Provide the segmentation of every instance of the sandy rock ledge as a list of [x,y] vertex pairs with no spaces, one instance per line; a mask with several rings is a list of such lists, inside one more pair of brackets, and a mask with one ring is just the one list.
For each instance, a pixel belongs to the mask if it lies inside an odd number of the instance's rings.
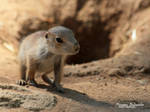
[[52,94],[48,94],[33,90],[28,89],[23,87],[20,87],[16,85],[10,84],[12,85],[4,84],[0,84],[0,109],[7,108],[22,108],[32,111],[39,111],[44,109],[48,109],[48,110],[55,106],[56,102],[56,96],[55,98]]

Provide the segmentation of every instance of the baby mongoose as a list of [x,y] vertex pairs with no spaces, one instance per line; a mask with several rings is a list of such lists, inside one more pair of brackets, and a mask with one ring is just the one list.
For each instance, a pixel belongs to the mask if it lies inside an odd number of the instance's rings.
[[[75,38],[73,32],[69,29],[65,27],[61,26],[57,26],[52,28],[51,28],[47,31],[39,31],[31,34],[25,38],[22,42],[20,46],[19,55],[18,54],[20,69],[20,78],[21,78],[17,83],[20,85],[24,85],[28,84],[31,85],[36,86],[37,84],[34,77],[35,77],[35,74],[38,73],[42,74],[42,78],[46,83],[51,84],[59,91],[63,91],[63,89],[60,84],[62,75],[63,75],[63,68],[65,61],[66,56],[69,55],[73,55],[79,52],[80,47],[79,44]],[[48,74],[53,71],[54,71],[54,79],[53,83],[48,77],[47,74]]]

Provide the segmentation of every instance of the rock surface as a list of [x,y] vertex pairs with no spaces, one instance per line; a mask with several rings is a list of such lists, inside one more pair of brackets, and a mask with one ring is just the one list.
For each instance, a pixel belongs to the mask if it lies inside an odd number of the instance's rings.
[[56,105],[56,99],[52,94],[48,94],[33,90],[18,86],[14,85],[10,84],[12,85],[4,84],[0,84],[0,108],[10,108],[8,109],[15,108],[22,108],[32,111],[39,111],[45,109],[43,110],[47,109],[49,110]]

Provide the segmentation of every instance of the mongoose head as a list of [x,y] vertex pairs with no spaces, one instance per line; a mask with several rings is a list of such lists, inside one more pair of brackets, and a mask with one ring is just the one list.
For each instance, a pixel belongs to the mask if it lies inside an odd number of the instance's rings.
[[75,38],[73,32],[69,29],[65,27],[61,26],[55,26],[57,27],[50,28],[46,34],[45,35],[46,40],[47,38],[47,42],[49,47],[48,47],[51,52],[58,55],[73,55],[79,52],[80,47],[79,44]]

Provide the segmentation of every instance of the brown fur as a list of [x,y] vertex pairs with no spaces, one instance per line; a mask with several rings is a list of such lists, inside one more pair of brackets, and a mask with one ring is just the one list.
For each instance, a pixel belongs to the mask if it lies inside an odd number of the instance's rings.
[[[21,44],[19,52],[20,72],[20,79],[18,82],[19,85],[24,85],[28,84],[33,85],[37,85],[35,78],[36,72],[38,72],[42,73],[42,78],[46,83],[51,84],[56,87],[57,90],[62,92],[63,90],[60,84],[63,74],[63,69],[65,61],[67,55],[72,55],[78,53],[79,49],[79,45],[73,36],[73,35],[72,31],[64,27],[60,26],[53,28],[48,31],[42,31],[36,32],[26,37]],[[46,76],[51,72],[54,71],[54,81],[52,81]],[[56,37],[66,41],[59,43],[56,39]],[[48,37],[45,36],[48,34]]]

